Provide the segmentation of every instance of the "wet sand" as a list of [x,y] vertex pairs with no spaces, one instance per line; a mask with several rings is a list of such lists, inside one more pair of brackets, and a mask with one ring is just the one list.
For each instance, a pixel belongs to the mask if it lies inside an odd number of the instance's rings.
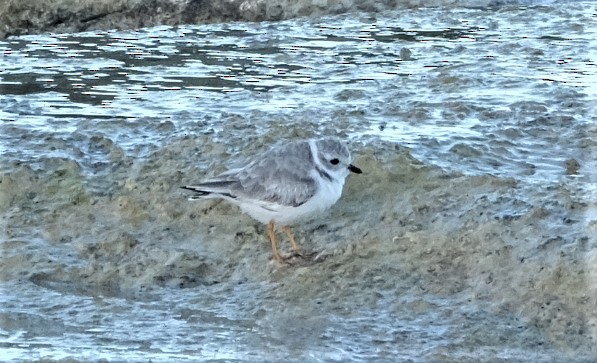
[[[318,345],[331,317],[380,319],[387,328],[383,341],[371,341],[374,346],[426,345],[420,341],[408,343],[409,333],[400,329],[405,320],[428,319],[429,326],[440,325],[447,343],[420,353],[423,361],[493,361],[503,359],[543,361],[589,361],[596,356],[597,322],[597,268],[595,207],[568,185],[521,187],[515,179],[451,174],[413,159],[406,148],[375,140],[351,144],[364,175],[349,177],[343,196],[329,215],[296,228],[301,246],[318,257],[295,259],[289,266],[273,262],[264,227],[240,213],[237,208],[219,201],[189,202],[178,187],[221,169],[222,162],[230,157],[226,145],[211,142],[207,137],[176,138],[144,159],[133,160],[107,139],[98,137],[94,146],[111,157],[111,165],[98,166],[96,176],[87,176],[75,161],[64,158],[44,158],[36,165],[17,165],[0,176],[1,229],[6,231],[0,275],[4,281],[23,280],[67,294],[140,298],[149,292],[166,296],[169,290],[186,289],[199,306],[219,297],[201,292],[215,285],[222,297],[235,292],[240,283],[253,287],[238,305],[254,322],[271,327],[271,337],[303,346]],[[244,141],[242,159],[277,136],[265,135],[255,144]],[[344,343],[349,346],[363,337],[356,330]],[[195,167],[198,161],[211,164],[216,170]],[[366,330],[366,322],[354,325]],[[290,251],[287,241],[281,248]],[[368,331],[364,336],[379,335]]]

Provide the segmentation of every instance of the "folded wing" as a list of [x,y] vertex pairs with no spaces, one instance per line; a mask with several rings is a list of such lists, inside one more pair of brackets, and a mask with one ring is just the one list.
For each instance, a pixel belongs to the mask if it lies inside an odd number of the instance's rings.
[[231,170],[199,184],[184,187],[182,188],[196,192],[190,199],[194,199],[220,197],[232,200],[237,199],[261,201],[287,206],[300,206],[310,199],[315,193],[317,188],[316,180],[312,177],[312,159],[308,144],[291,144],[296,150],[276,150],[266,153],[243,168]]

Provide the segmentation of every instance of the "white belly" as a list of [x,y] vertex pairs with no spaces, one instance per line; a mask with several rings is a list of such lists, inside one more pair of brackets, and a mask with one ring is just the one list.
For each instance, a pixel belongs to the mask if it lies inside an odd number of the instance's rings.
[[253,218],[265,224],[273,221],[277,224],[284,226],[290,225],[313,218],[325,211],[335,204],[341,196],[344,180],[333,182],[324,179],[319,185],[317,193],[308,201],[297,207],[272,204],[262,206],[251,203],[237,203],[242,210]]

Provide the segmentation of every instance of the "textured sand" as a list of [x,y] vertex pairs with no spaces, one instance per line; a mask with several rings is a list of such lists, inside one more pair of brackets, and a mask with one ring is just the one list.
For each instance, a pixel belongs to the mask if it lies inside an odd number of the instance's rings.
[[[561,359],[589,360],[595,356],[597,289],[596,221],[589,218],[593,206],[568,186],[521,188],[515,180],[484,176],[462,176],[425,165],[412,158],[407,150],[383,142],[353,143],[363,175],[349,177],[343,197],[328,216],[295,229],[303,249],[316,253],[317,258],[296,259],[292,265],[282,266],[272,261],[264,227],[239,212],[237,208],[218,201],[188,202],[178,186],[201,179],[207,171],[192,167],[199,158],[218,165],[229,157],[225,147],[206,138],[174,140],[145,159],[133,160],[105,139],[97,138],[99,148],[113,156],[113,164],[99,177],[88,177],[75,161],[58,158],[43,159],[36,165],[14,165],[14,170],[0,174],[0,205],[5,238],[0,276],[5,280],[25,279],[58,291],[87,295],[140,296],[149,291],[167,294],[167,289],[187,289],[198,303],[209,305],[214,296],[201,296],[202,286],[219,285],[221,295],[235,294],[238,284],[248,283],[260,286],[249,299],[244,295],[242,304],[257,320],[272,325],[271,336],[308,346],[332,315],[356,318],[372,314],[396,332],[395,340],[403,342],[396,321],[433,316],[432,324],[449,324],[447,348],[425,352],[426,359],[459,360],[453,350],[465,350],[491,358],[497,352],[511,351],[517,360],[536,351],[538,361],[546,355]],[[379,306],[384,306],[385,316],[375,316]],[[260,147],[247,145],[247,156]],[[40,248],[39,238],[49,242],[48,247]],[[289,251],[288,242],[281,245]]]

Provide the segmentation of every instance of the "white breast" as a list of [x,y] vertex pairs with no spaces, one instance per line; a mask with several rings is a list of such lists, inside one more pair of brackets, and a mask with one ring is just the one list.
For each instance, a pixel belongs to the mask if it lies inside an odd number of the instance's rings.
[[271,221],[281,225],[286,226],[310,219],[315,217],[335,204],[341,196],[345,179],[348,174],[348,169],[337,172],[326,171],[330,177],[324,177],[318,173],[317,168],[326,169],[321,163],[319,159],[317,146],[315,140],[310,140],[309,143],[311,154],[311,159],[314,164],[310,174],[313,179],[317,181],[317,191],[309,200],[297,207],[280,205],[270,202],[256,201],[254,200],[249,203],[237,200],[230,200],[239,205],[241,209],[255,219],[265,224]]

